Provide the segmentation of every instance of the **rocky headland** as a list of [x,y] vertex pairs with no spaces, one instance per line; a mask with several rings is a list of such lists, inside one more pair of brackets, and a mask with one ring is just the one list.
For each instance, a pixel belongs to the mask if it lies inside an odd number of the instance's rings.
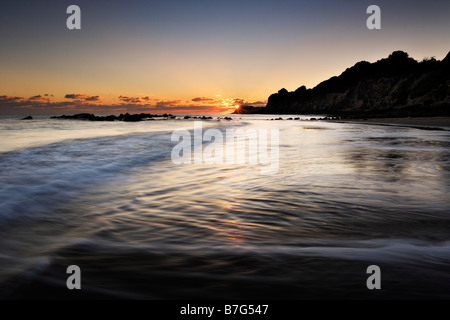
[[373,63],[362,61],[347,69],[341,75],[330,78],[311,89],[302,86],[290,93],[284,88],[269,96],[267,106],[258,108],[250,106],[243,106],[233,113],[246,114],[250,113],[269,114],[318,114],[343,118],[370,118],[450,116],[450,53],[441,61],[431,58],[418,62],[403,51],[395,51],[388,57]]

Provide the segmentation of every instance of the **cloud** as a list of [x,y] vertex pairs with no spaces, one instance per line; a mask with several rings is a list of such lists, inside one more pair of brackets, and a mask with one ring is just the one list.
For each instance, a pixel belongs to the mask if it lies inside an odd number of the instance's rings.
[[234,98],[233,100],[233,104],[238,105],[245,106],[264,107],[267,105],[267,101],[250,101],[245,99],[239,98]]
[[222,100],[216,100],[208,98],[195,98],[187,101],[179,99],[167,100],[152,98],[148,96],[142,97],[137,97],[123,96],[119,96],[120,104],[116,105],[116,109],[121,113],[128,112],[138,112],[163,113],[170,112],[176,114],[200,113],[201,114],[215,112],[215,113],[224,112],[218,107],[214,106],[210,106],[211,103],[216,104],[220,104]]
[[123,96],[119,96],[119,100],[123,102],[129,103],[133,103],[138,104],[142,103],[142,102],[139,97],[133,97]]
[[37,96],[33,96],[28,99],[30,101],[44,101],[49,102],[50,100],[51,99],[47,96],[43,95],[35,95]]
[[216,99],[205,97],[196,97],[191,100],[191,102],[194,102],[199,103],[203,105],[219,105],[223,103],[223,99],[218,99],[216,96]]
[[139,105],[146,104],[150,101],[152,100],[149,96],[139,97],[141,96],[136,97],[122,96],[123,95],[119,96],[119,100],[128,104],[135,104]]
[[253,102],[246,102],[246,105],[257,107],[266,107],[267,103],[267,101],[255,101]]
[[77,100],[81,101],[92,102],[101,101],[101,97],[99,96],[93,96],[85,94],[66,94],[65,97],[67,99]]
[[194,98],[190,101],[197,102],[209,102],[214,101],[214,99],[203,97],[196,97],[198,98]]
[[155,106],[157,108],[162,108],[175,107],[180,105],[181,101],[182,100],[171,100],[169,101],[158,101]]
[[84,99],[87,101],[101,101],[101,97],[99,96],[91,96],[87,98]]
[[245,104],[246,100],[241,98],[234,98],[233,100],[233,104],[237,104],[241,105]]
[[211,114],[223,112],[222,107],[206,107],[206,109],[204,105],[188,105],[182,104],[184,105],[171,105],[159,106],[157,105],[148,107],[146,110],[156,113],[164,113],[169,112],[175,114],[193,114],[191,113],[204,114],[211,113]]
[[267,102],[261,101],[250,101],[240,98],[227,98],[220,96],[208,97],[198,96],[191,99],[165,99],[147,96],[125,96],[121,95],[117,98],[110,101],[103,101],[99,95],[91,95],[80,93],[72,93],[63,95],[66,100],[58,101],[53,101],[53,95],[48,93],[37,95],[27,98],[9,95],[0,95],[0,113],[7,114],[72,114],[85,112],[101,114],[139,113],[143,112],[160,114],[161,113],[186,114],[227,113],[231,112],[236,104],[242,105],[265,106]]
[[9,103],[20,102],[24,100],[24,98],[22,97],[18,97],[10,96],[2,95],[4,96],[0,96],[0,103]]
[[29,110],[35,108],[39,108],[47,106],[50,102],[50,98],[43,95],[36,95],[28,98],[14,96],[2,95],[0,98],[0,105],[1,113],[8,114],[20,113],[20,110]]
[[58,112],[58,110],[66,110],[74,105],[70,102],[60,102],[52,103],[49,97],[44,95],[36,95],[31,97],[27,99],[22,97],[8,96],[4,95],[0,97],[0,113],[5,114],[34,114],[54,112]]
[[40,94],[27,98],[4,95],[0,96],[0,113],[5,114],[56,114],[70,112],[89,112],[91,107],[98,111],[104,112],[111,106],[104,106],[99,104],[101,100],[100,96],[94,96],[83,94],[69,94],[65,95],[65,99],[69,99],[72,101],[61,101],[51,102],[53,95],[46,93],[48,94]]
[[65,97],[67,99],[81,99],[85,97],[87,95],[83,94],[66,94]]

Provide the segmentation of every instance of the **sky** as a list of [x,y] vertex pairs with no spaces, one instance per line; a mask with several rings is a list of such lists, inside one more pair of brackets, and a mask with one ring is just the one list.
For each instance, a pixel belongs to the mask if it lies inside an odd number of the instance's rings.
[[[117,114],[127,112],[170,113],[177,114],[228,113],[237,105],[265,106],[269,95],[284,87],[291,92],[304,84],[309,89],[362,60],[374,62],[397,50],[403,50],[418,61],[428,57],[443,59],[450,50],[450,1],[381,0],[317,1],[285,0],[163,0],[92,1],[78,0],[31,1],[16,0],[0,2],[0,114],[63,114],[85,112],[100,114]],[[74,4],[81,8],[81,30],[70,30],[66,27],[67,7]],[[366,27],[367,7],[374,4],[381,8],[381,30],[370,30]]]

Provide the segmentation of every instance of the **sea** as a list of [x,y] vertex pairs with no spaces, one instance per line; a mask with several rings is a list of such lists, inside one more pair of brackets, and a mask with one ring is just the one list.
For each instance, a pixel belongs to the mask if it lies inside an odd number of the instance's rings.
[[[329,121],[310,121],[313,116],[261,115],[228,115],[232,120],[224,120],[224,115],[214,115],[212,120],[176,118],[137,122],[98,122],[52,119],[47,116],[36,116],[34,120],[20,121],[21,116],[1,116],[0,124],[0,299],[104,298],[110,299],[450,299],[450,131]],[[261,174],[267,163],[174,163],[173,151],[178,142],[173,140],[174,130],[192,133],[201,120],[202,130],[216,129],[225,135],[228,130],[276,130],[279,134],[277,170],[269,174]],[[68,266],[79,266],[81,274],[81,290],[68,290]],[[371,273],[369,266],[376,266],[380,272]],[[201,148],[213,142],[202,141]],[[378,281],[378,287],[369,286]]]

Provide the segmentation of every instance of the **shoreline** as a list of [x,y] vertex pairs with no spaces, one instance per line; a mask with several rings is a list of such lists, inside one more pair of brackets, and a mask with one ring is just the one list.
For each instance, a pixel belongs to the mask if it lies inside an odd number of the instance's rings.
[[386,126],[392,126],[413,128],[425,130],[439,130],[450,131],[450,117],[416,117],[411,118],[381,118],[359,119],[351,119],[329,120],[325,120],[330,122],[363,124],[375,125]]

